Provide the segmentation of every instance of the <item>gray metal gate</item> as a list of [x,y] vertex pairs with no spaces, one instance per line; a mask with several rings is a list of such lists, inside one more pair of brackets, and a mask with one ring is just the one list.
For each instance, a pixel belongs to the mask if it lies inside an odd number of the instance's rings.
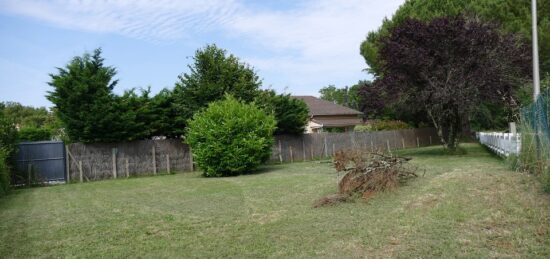
[[66,170],[65,165],[65,161],[66,157],[64,145],[63,141],[40,141],[38,142],[23,142],[18,145],[17,162],[17,167],[19,174],[19,184],[22,180],[25,182],[47,182],[64,181],[66,180],[65,175]]

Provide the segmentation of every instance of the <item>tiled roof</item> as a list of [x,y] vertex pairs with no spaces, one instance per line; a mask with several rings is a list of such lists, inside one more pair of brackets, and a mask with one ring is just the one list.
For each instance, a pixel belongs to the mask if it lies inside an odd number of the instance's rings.
[[349,118],[351,119],[339,119],[335,120],[321,119],[313,119],[312,121],[323,126],[324,127],[336,127],[353,126],[362,124],[362,119],[358,118],[354,119]]
[[291,96],[294,98],[303,100],[307,105],[309,109],[309,116],[324,115],[361,115],[362,112],[340,105],[336,104],[332,102],[320,99],[313,96]]

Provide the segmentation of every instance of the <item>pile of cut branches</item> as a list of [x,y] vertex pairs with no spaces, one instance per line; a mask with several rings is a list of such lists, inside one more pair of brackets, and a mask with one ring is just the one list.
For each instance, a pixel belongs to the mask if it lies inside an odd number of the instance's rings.
[[364,199],[368,199],[378,192],[390,190],[395,188],[400,184],[405,182],[411,178],[416,177],[417,168],[406,163],[412,159],[391,154],[387,154],[382,152],[369,152],[358,150],[339,150],[335,155],[333,159],[333,163],[338,174],[344,173],[338,184],[338,193],[326,196],[316,201],[313,207],[319,207],[338,203],[348,201],[351,197],[359,195]]

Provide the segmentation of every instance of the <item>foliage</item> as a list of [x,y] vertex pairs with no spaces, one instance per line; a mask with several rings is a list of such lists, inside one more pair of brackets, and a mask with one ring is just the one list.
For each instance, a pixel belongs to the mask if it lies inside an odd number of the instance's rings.
[[354,129],[354,131],[360,132],[377,131],[396,130],[412,128],[411,126],[404,122],[397,120],[370,120],[368,121],[367,121],[366,125],[357,125]]
[[132,122],[123,117],[122,111],[118,110],[117,97],[111,92],[119,80],[113,80],[117,70],[113,67],[104,66],[101,54],[101,49],[96,49],[92,55],[86,53],[80,57],[75,57],[63,68],[58,68],[58,74],[50,74],[51,80],[48,84],[53,87],[53,91],[48,91],[47,97],[54,105],[57,115],[61,121],[67,134],[72,141],[79,142],[109,142],[123,140],[129,138],[125,129]]
[[19,103],[15,102],[5,102],[3,112],[5,116],[13,121],[17,125],[21,128],[30,127],[50,127],[55,124],[55,118],[52,113],[47,110],[46,108],[42,107],[37,108],[29,106],[24,106]]
[[519,160],[517,164],[518,168],[529,172],[540,177],[543,183],[543,188],[550,193],[550,90],[544,90],[534,103],[528,106],[522,108],[521,115],[521,121],[519,128],[521,135],[521,151],[518,158]]
[[324,127],[323,129],[322,127],[322,132],[335,133],[341,133],[346,132],[347,129],[342,127]]
[[174,132],[175,128],[174,122],[177,116],[177,115],[174,111],[173,103],[174,104],[172,92],[167,89],[163,89],[157,94],[149,100],[149,112],[153,115],[149,124],[150,132],[151,136],[165,136],[174,138],[179,136]]
[[3,112],[5,107],[3,103],[0,103],[0,198],[7,193],[9,189],[10,179],[10,167],[13,166],[13,157],[16,149],[17,133],[13,119],[6,117]]
[[550,91],[550,72],[544,75],[540,83],[541,92]]
[[[51,130],[53,137],[74,142],[110,142],[143,139],[159,136],[178,138],[183,136],[188,121],[194,113],[204,108],[211,102],[222,99],[225,94],[229,94],[246,103],[257,101],[259,106],[274,113],[278,120],[277,134],[296,134],[302,132],[307,119],[307,106],[302,102],[291,98],[287,95],[276,95],[267,91],[265,95],[259,89],[261,82],[253,69],[232,55],[214,45],[209,45],[196,51],[193,64],[189,66],[190,72],[180,76],[173,91],[164,89],[152,97],[150,88],[138,90],[134,89],[127,90],[120,96],[114,94],[113,89],[118,81],[114,80],[116,68],[104,65],[104,60],[101,56],[101,49],[96,49],[93,54],[86,53],[80,57],[75,57],[63,68],[58,68],[58,73],[50,75],[53,90],[48,92],[47,98],[55,105],[51,112],[41,108],[36,110],[52,118],[52,126],[44,127]],[[18,114],[28,111],[29,107],[17,107]]]
[[2,147],[0,147],[0,197],[1,197],[7,194],[9,190],[10,186],[10,170],[8,164],[9,153]]
[[515,119],[511,118],[505,108],[504,110],[502,105],[493,103],[480,102],[477,106],[472,112],[470,119],[471,123],[471,128],[475,131],[489,130],[500,131],[504,131],[509,128],[509,123],[511,119],[515,121]]
[[406,103],[410,110],[425,111],[437,130],[441,140],[446,148],[453,150],[457,147],[464,122],[468,120],[479,103],[483,102],[512,106],[517,105],[514,95],[518,87],[528,78],[530,63],[529,48],[513,35],[501,34],[496,25],[462,17],[443,17],[427,22],[411,19],[402,22],[400,26],[393,29],[388,37],[384,38],[380,56],[384,63],[382,69],[385,76],[375,81],[376,89],[382,90],[384,96],[395,103]]
[[17,138],[17,131],[15,127],[15,123],[13,119],[5,116],[3,111],[5,106],[0,102],[0,146],[6,153],[9,158],[14,152],[16,148]]
[[[43,107],[36,108],[31,106],[25,106],[16,102],[5,102],[3,112],[4,116],[13,122],[19,129],[27,131],[22,134],[24,135],[31,132],[37,133],[40,130],[40,137],[31,138],[32,139],[46,140],[53,138],[60,138],[62,134],[60,121],[56,117],[52,111],[50,111]],[[18,133],[20,139],[21,141],[21,132]],[[23,137],[26,140],[30,138]]]
[[137,94],[135,89],[128,90],[121,96],[116,98],[119,112],[121,111],[122,120],[130,123],[124,128],[127,141],[128,140],[145,139],[157,136],[162,136],[176,138],[181,136],[175,133],[175,122],[177,115],[174,111],[174,100],[172,92],[167,89],[164,89],[154,96],[150,98],[150,88],[142,89]]
[[[384,77],[383,60],[380,56],[380,51],[382,47],[382,39],[388,36],[393,29],[399,26],[407,19],[413,18],[425,21],[430,21],[435,18],[446,16],[454,16],[463,14],[475,16],[487,21],[491,21],[500,24],[500,30],[509,33],[515,33],[530,43],[531,37],[531,9],[530,1],[522,0],[510,0],[504,1],[496,0],[411,0],[404,2],[390,19],[385,19],[380,27],[375,31],[370,32],[360,46],[360,52],[368,66],[367,70],[377,77]],[[472,129],[477,130],[500,129],[505,128],[508,122],[518,120],[516,108],[488,103],[481,101],[470,120]],[[538,0],[538,21],[541,76],[550,80],[550,44],[544,44],[550,41],[550,15],[550,0]],[[415,114],[408,114],[407,106],[385,107],[386,117],[403,120],[412,124],[417,124]],[[525,95],[520,92],[515,96],[520,106],[529,105],[532,101],[532,87],[530,83],[525,89],[529,94]]]
[[282,94],[278,95],[272,90],[266,90],[264,91],[260,91],[254,102],[269,114],[273,114],[275,117],[277,122],[275,134],[302,134],[308,121],[308,108],[306,104],[303,100],[293,98],[289,95]]
[[[400,26],[403,22],[410,18],[413,18],[425,21],[444,16],[454,16],[464,14],[472,14],[489,21],[494,21],[502,25],[503,30],[507,32],[518,33],[525,39],[531,40],[531,9],[530,1],[520,0],[509,0],[505,1],[497,0],[409,0],[399,7],[391,19],[385,19],[382,25],[378,30],[368,33],[366,40],[362,42],[360,49],[361,54],[364,58],[369,67],[368,70],[376,76],[383,76],[383,60],[380,56],[380,51],[383,45],[382,39],[388,36],[393,29]],[[550,12],[550,0],[537,0],[538,4],[538,21],[540,49],[541,70],[543,73],[550,73],[550,44],[541,44],[550,41],[550,16],[546,15]]]
[[136,93],[135,89],[126,90],[123,95],[114,97],[114,105],[116,105],[116,110],[119,112],[121,121],[125,122],[124,127],[121,127],[122,132],[120,132],[122,140],[132,140],[145,139],[151,137],[152,133],[151,123],[155,118],[156,114],[151,112],[151,98],[149,97],[150,89],[142,89],[140,94]]
[[350,87],[346,86],[342,88],[338,88],[333,85],[330,85],[326,87],[321,88],[319,91],[321,99],[333,102],[337,104],[345,106],[356,110],[360,110],[361,101],[359,94],[359,89],[364,85],[369,85],[372,83],[368,81],[359,81],[358,83]]
[[32,127],[24,127],[26,128],[21,128],[18,132],[18,140],[21,141],[40,141],[51,140],[52,136],[52,131],[46,128]]
[[246,104],[230,96],[226,96],[226,99],[210,103],[208,108],[195,114],[189,122],[185,141],[191,146],[195,160],[206,176],[231,176],[251,172],[268,159],[271,153],[271,147],[273,143],[272,135],[275,129],[276,122],[273,115],[268,115],[254,104]]
[[364,84],[359,87],[358,91],[359,100],[361,100],[360,109],[367,118],[372,119],[381,117],[385,114],[384,110],[386,102],[385,103],[386,98],[383,91],[376,88],[381,86],[370,83],[368,84]]
[[410,108],[407,103],[398,100],[395,102],[387,102],[392,97],[387,95],[380,84],[369,83],[369,84],[362,84],[358,90],[358,94],[360,102],[360,109],[363,113],[365,117],[371,120],[399,120],[416,127],[422,127],[430,122],[422,111],[416,111]]
[[174,131],[174,135],[182,135],[186,126],[187,121],[192,117],[194,113],[205,107],[211,102],[222,99],[226,93],[233,96],[237,99],[246,102],[252,102],[256,96],[261,82],[252,67],[242,62],[235,55],[227,55],[226,50],[219,48],[215,45],[207,45],[205,48],[197,50],[194,57],[194,65],[188,65],[190,72],[180,76],[173,92],[174,108],[177,115],[175,119]]

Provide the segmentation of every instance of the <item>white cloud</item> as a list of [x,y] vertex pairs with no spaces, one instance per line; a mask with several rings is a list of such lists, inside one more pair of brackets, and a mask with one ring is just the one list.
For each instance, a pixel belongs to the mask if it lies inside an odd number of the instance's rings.
[[284,12],[272,12],[266,11],[258,13],[251,11],[239,14],[232,22],[227,24],[230,31],[237,32],[243,35],[270,50],[276,50],[280,53],[297,53],[292,56],[276,57],[264,59],[256,57],[248,57],[251,63],[261,71],[269,71],[278,70],[278,74],[287,80],[284,84],[293,87],[292,91],[313,94],[321,87],[331,84],[352,84],[361,79],[365,79],[367,75],[361,72],[366,66],[363,59],[359,54],[359,47],[368,32],[374,30],[379,27],[384,17],[391,16],[404,0],[356,0],[344,1],[322,0],[308,2],[303,9]]
[[73,29],[107,33],[115,33],[131,37],[156,41],[181,38],[226,22],[232,16],[239,5],[231,0],[212,0],[208,1],[194,0],[177,1],[159,0],[155,1],[139,0],[107,0],[103,1],[85,0],[55,0],[51,1],[29,0],[8,0],[0,3],[0,10],[6,12],[35,18],[61,27]]
[[[65,28],[103,33],[113,33],[135,38],[161,42],[193,37],[199,37],[210,30],[223,31],[225,35],[219,35],[221,41],[224,37],[241,42],[244,48],[249,47],[259,52],[246,52],[242,58],[258,69],[264,77],[266,84],[276,84],[276,88],[291,86],[293,92],[314,94],[319,88],[328,84],[351,84],[368,76],[360,71],[366,66],[359,52],[359,45],[369,31],[374,30],[381,24],[383,18],[391,15],[404,0],[305,0],[291,8],[274,10],[253,8],[240,0],[185,0],[179,1],[159,0],[155,1],[139,0],[104,0],[55,0],[46,2],[38,0],[7,0],[0,2],[0,11],[31,17]],[[217,42],[223,47],[223,42]]]

